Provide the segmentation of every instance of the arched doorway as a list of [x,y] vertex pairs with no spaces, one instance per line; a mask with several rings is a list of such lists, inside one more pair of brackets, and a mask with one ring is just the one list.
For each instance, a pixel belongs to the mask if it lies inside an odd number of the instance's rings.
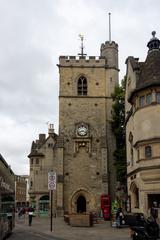
[[84,196],[80,195],[77,200],[77,213],[81,213],[86,212],[86,200]]
[[69,208],[66,210],[69,211],[70,213],[85,212],[90,212],[95,210],[96,212],[95,205],[95,197],[93,193],[84,188],[80,188],[75,191],[71,195],[69,199]]

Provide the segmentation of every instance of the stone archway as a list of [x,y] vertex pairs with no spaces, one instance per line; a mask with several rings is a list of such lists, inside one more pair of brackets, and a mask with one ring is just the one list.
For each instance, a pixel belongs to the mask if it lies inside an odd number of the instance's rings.
[[70,213],[87,212],[95,211],[95,197],[93,193],[84,188],[81,188],[76,191],[75,190],[69,200],[69,211]]

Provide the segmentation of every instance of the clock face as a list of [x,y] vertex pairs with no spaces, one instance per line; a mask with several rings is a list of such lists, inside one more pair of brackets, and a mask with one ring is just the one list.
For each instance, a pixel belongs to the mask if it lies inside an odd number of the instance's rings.
[[77,130],[78,134],[81,136],[85,136],[87,133],[87,128],[84,126],[80,126]]

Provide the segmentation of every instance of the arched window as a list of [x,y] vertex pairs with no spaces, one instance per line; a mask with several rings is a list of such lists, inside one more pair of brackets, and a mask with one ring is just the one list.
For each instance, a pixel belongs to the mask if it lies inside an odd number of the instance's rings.
[[151,146],[146,146],[145,149],[145,157],[147,158],[151,158],[152,156],[152,150]]
[[78,95],[84,96],[87,95],[87,79],[83,76],[81,76],[78,80],[77,87],[77,91]]

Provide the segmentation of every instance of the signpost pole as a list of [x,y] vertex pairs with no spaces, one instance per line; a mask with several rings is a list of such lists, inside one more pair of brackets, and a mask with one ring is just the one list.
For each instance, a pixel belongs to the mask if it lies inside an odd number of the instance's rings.
[[52,227],[53,223],[52,225],[53,219],[53,190],[56,190],[56,172],[52,171],[51,170],[48,174],[48,190],[50,190],[50,205],[51,209],[50,214],[50,230],[52,233]]
[[51,212],[50,216],[51,214],[50,219],[50,230],[52,233],[52,227],[53,223],[52,225],[53,215],[53,190],[50,191],[51,199]]

